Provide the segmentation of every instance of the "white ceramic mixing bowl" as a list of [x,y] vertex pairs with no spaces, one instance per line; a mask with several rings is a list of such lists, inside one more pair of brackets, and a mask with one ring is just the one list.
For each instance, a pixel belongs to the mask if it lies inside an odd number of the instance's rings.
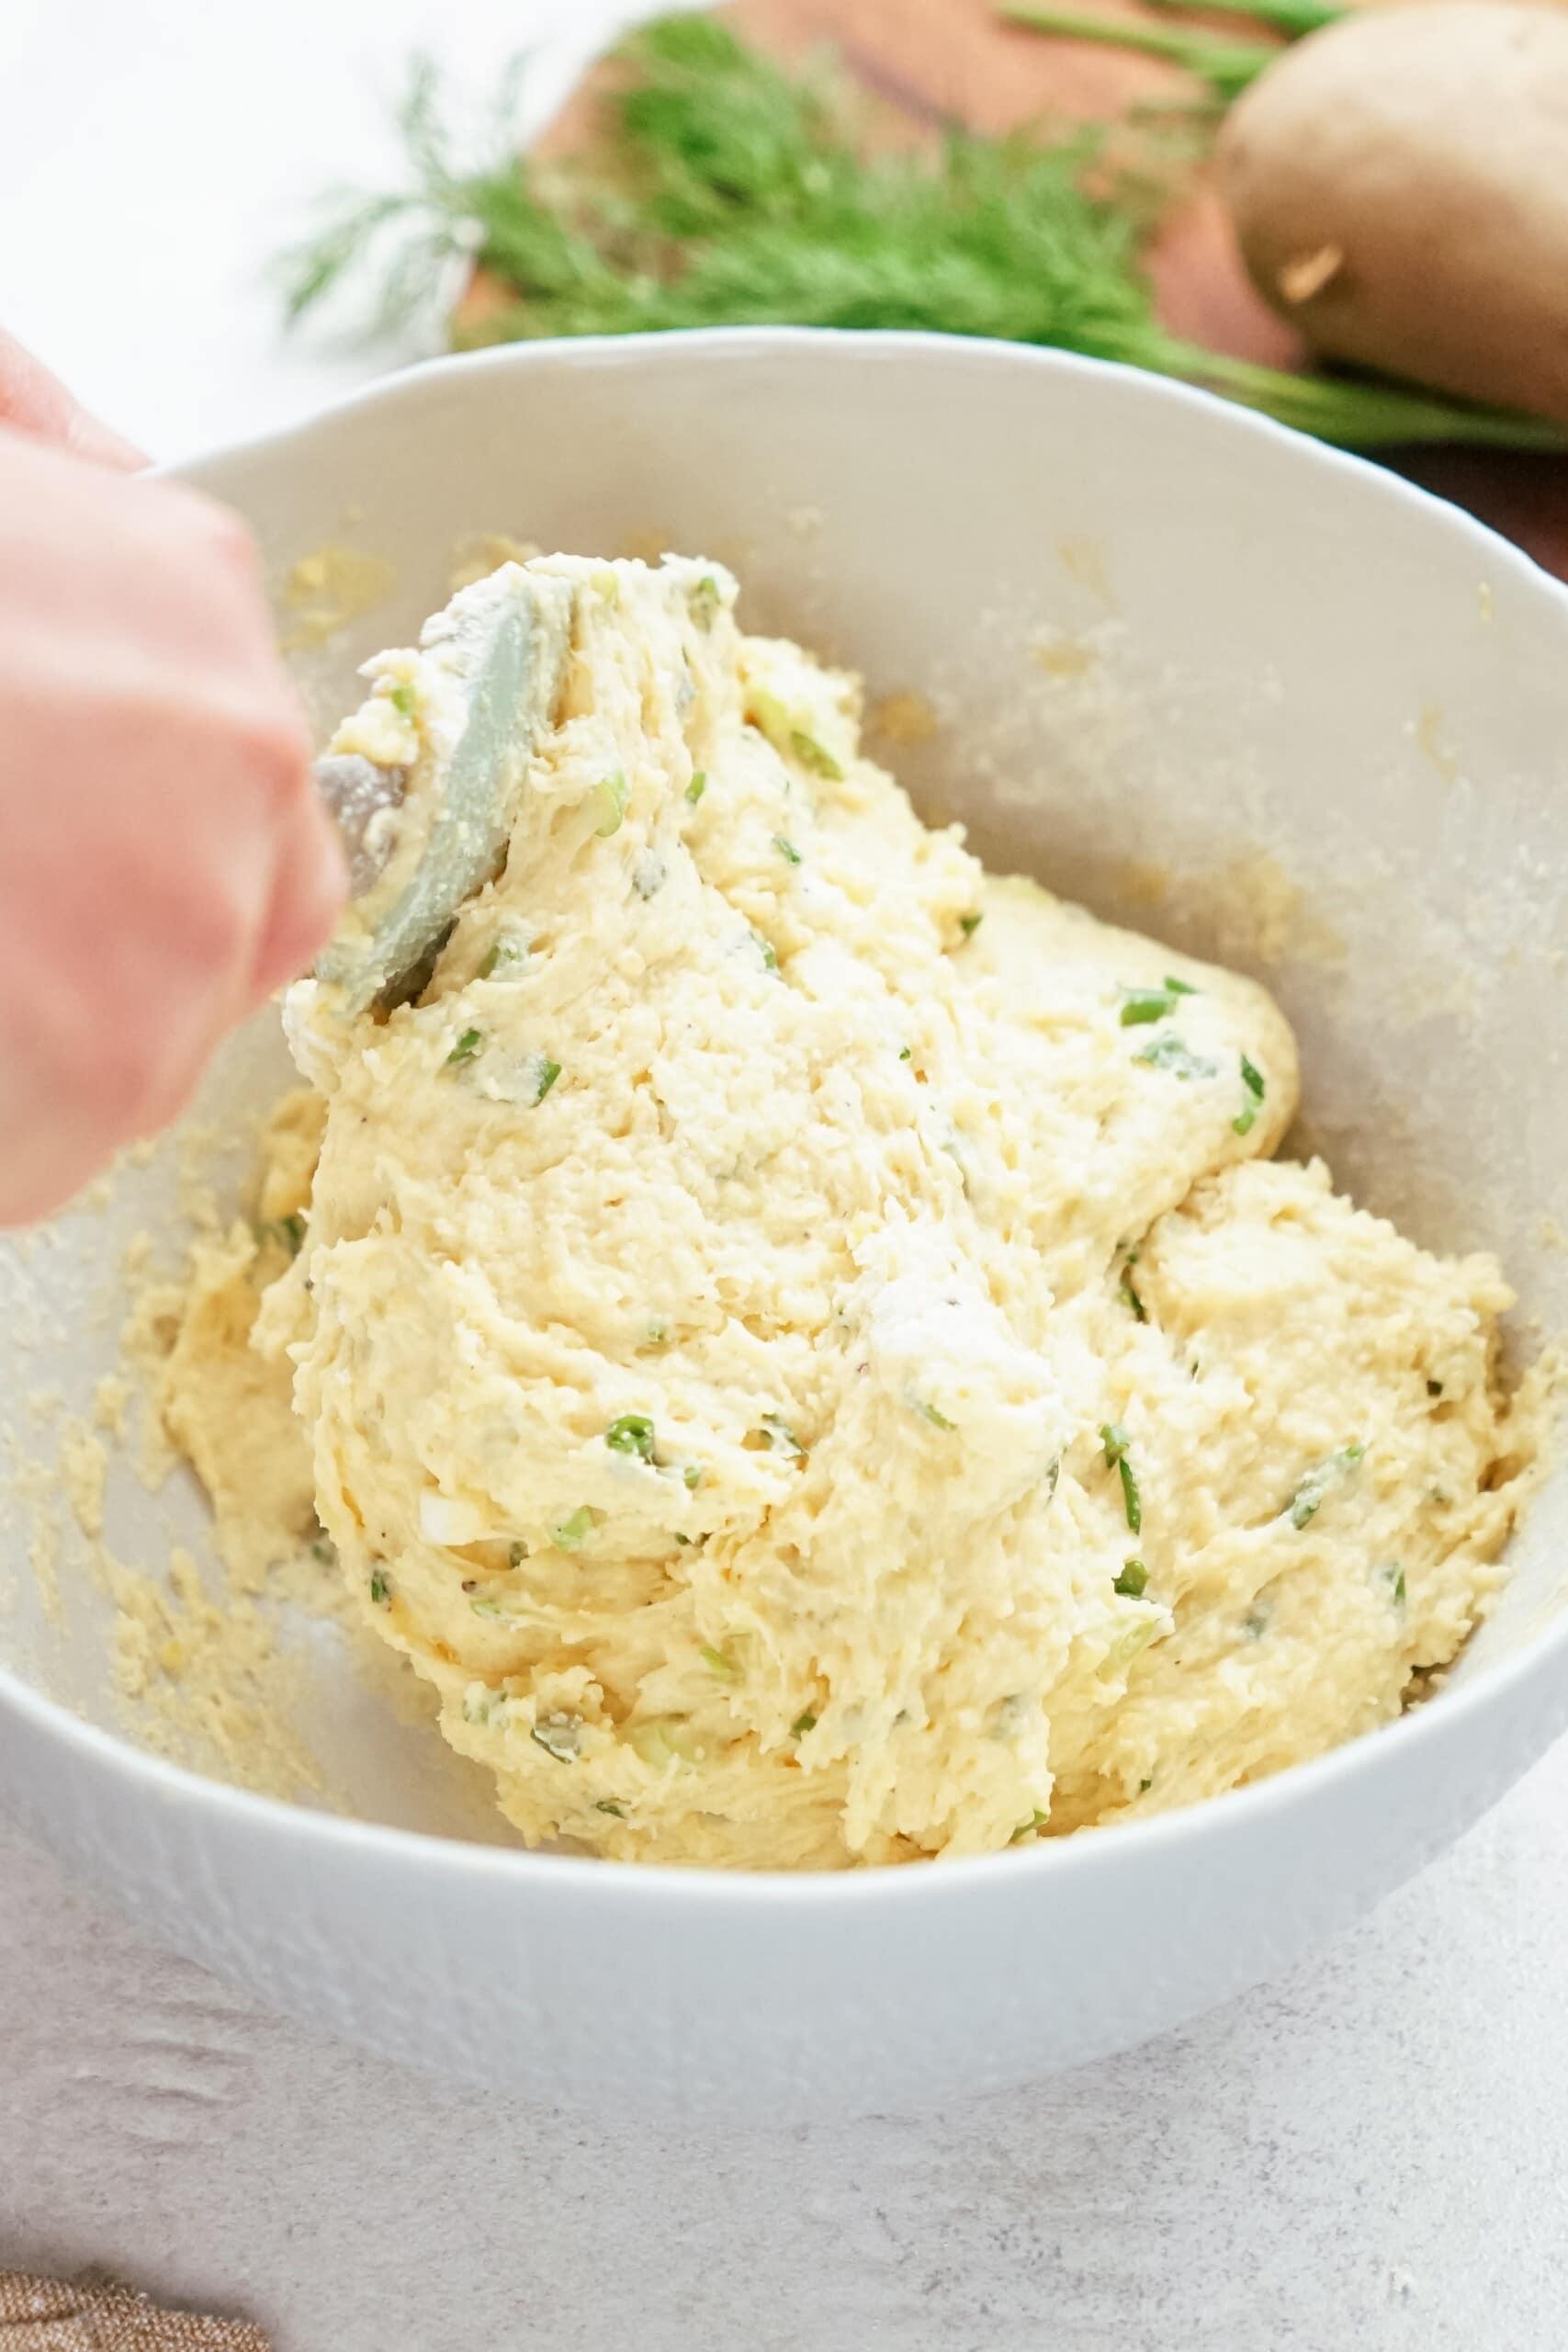
[[[1438,1247],[1495,1246],[1540,1328],[1568,1326],[1568,1096],[1558,1073],[1568,962],[1568,596],[1495,537],[1390,477],[1156,379],[1006,345],[783,331],[515,348],[406,374],[299,427],[182,469],[251,518],[276,582],[327,540],[386,560],[357,582],[376,603],[295,661],[322,724],[353,700],[353,665],[444,599],[455,541],[493,529],[572,550],[704,550],[739,569],[750,626],[791,633],[865,672],[874,694],[926,696],[897,707],[886,752],[928,810],[964,817],[980,851],[1120,917],[1266,973],[1301,1033],[1312,1134],[1348,1187]],[[1428,1706],[1324,1759],[1185,1814],[977,1860],[847,1876],[725,1878],[511,1850],[436,1735],[359,1690],[331,1632],[299,1634],[301,1720],[361,1819],[250,1795],[153,1756],[113,1687],[111,1609],[66,1557],[55,1614],[26,1555],[50,1551],[49,1502],[26,1477],[1,1505],[0,1791],[35,1835],[170,1941],[294,2015],[408,2060],[553,2101],[680,2109],[773,2123],[997,2089],[1145,2038],[1280,1968],[1356,1917],[1475,1819],[1568,1720],[1562,1477],[1547,1487],[1514,1547],[1511,1587],[1449,1688]],[[46,1453],[51,1386],[81,1413],[115,1357],[124,1247],[141,1226],[178,1238],[176,1155],[166,1151],[38,1243],[0,1252],[0,1363],[15,1454]],[[116,1467],[106,1530],[120,1557],[166,1560],[170,1527],[200,1546],[200,1503],[177,1482],[161,1506]],[[284,1073],[270,1021],[230,1048],[201,1111],[231,1132]]]

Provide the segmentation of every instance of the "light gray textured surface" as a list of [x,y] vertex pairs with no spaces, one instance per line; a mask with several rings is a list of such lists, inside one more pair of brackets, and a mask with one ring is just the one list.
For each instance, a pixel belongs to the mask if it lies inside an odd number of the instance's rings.
[[[0,1829],[0,2262],[111,2267],[148,2288],[254,2312],[275,2327],[280,2352],[507,2352],[532,2342],[577,2352],[1556,2352],[1568,2336],[1568,1746],[1562,1747],[1476,1833],[1320,1962],[1181,2034],[1083,2075],[947,2115],[719,2140],[570,2122],[434,2087],[275,2023],[186,1965],[159,1957]],[[460,20],[446,0],[279,0],[261,17],[190,0],[6,0],[0,31],[0,314],[161,456],[276,422],[367,372],[361,359],[278,349],[259,265],[321,181],[385,167],[373,93],[389,91],[412,40],[460,52],[468,85],[549,17],[584,32],[607,10],[589,0],[466,0]],[[114,266],[103,268],[105,189],[115,190]]]
[[70,2268],[105,2263],[154,2290],[252,2312],[276,2329],[279,2352],[440,2352],[548,2343],[551,2352],[1556,2352],[1562,2342],[1568,2218],[1568,1743],[1475,1832],[1318,1962],[1174,2037],[1076,2075],[939,2116],[713,2137],[570,2121],[422,2082],[276,2023],[186,1964],[157,1957],[9,1834],[0,1835],[0,2259]]

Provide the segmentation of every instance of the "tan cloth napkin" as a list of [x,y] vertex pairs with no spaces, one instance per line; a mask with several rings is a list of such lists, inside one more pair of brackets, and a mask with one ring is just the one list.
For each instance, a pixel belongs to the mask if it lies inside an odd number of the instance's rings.
[[0,2352],[272,2352],[268,2337],[249,2323],[158,2309],[134,2290],[108,2284],[79,2284],[41,2278],[0,2268]]

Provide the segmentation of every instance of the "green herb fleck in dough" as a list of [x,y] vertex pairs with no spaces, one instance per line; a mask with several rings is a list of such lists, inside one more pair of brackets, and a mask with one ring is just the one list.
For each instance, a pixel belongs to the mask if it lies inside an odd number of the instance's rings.
[[802,1712],[794,1721],[790,1727],[792,1736],[798,1738],[803,1736],[816,1726],[818,1718],[814,1712],[807,1710]]
[[1012,1833],[1009,1843],[1016,1844],[1032,1837],[1046,1823],[1048,1816],[1044,1811],[1035,1807],[1029,1818],[1020,1824]]
[[737,1682],[739,1679],[739,1669],[732,1659],[722,1650],[705,1645],[701,1646],[699,1654],[703,1661],[716,1677],[728,1682]]
[[1136,1062],[1167,1072],[1183,1080],[1217,1076],[1219,1066],[1209,1057],[1194,1054],[1178,1035],[1172,1032],[1158,1036],[1134,1057]]
[[385,1608],[389,1606],[391,1596],[391,1579],[382,1568],[377,1568],[372,1572],[369,1581],[369,1597],[375,1605]]
[[1234,1130],[1240,1136],[1248,1135],[1256,1122],[1258,1108],[1265,1098],[1266,1083],[1263,1075],[1244,1052],[1239,1057],[1241,1076],[1247,1097],[1241,1111],[1232,1122]]
[[783,757],[794,759],[797,763],[829,781],[841,781],[844,774],[840,764],[815,736],[797,725],[779,697],[764,688],[753,687],[749,696],[749,718]]
[[624,773],[617,770],[601,781],[594,789],[602,806],[602,813],[594,829],[601,837],[609,837],[618,831],[623,822],[629,796],[629,787]]
[[773,836],[773,846],[790,865],[798,866],[803,863],[801,853],[790,840],[780,832]]
[[579,1549],[592,1531],[596,1517],[589,1506],[583,1505],[550,1530],[552,1544],[560,1551],[570,1552]]
[[772,943],[759,932],[753,930],[751,936],[761,955],[764,968],[770,971],[776,971],[778,963],[777,953]]
[[254,1227],[257,1243],[264,1246],[270,1241],[284,1249],[290,1257],[298,1256],[306,1238],[308,1221],[300,1213],[293,1213],[277,1219],[260,1223]]
[[1340,1449],[1305,1475],[1284,1507],[1293,1527],[1303,1530],[1318,1511],[1330,1489],[1348,1476],[1361,1462],[1366,1449],[1359,1443],[1351,1443]]
[[545,1717],[531,1727],[531,1738],[555,1759],[563,1763],[575,1761],[579,1755],[581,1726],[581,1718],[558,1711]]
[[790,714],[777,695],[763,688],[752,687],[748,697],[748,718],[782,755],[789,752],[794,728]]
[[761,1417],[761,1430],[770,1451],[781,1453],[791,1459],[803,1459],[805,1450],[788,1424],[777,1414],[766,1414]]
[[919,1399],[911,1399],[916,1411],[927,1421],[941,1431],[952,1432],[956,1425],[931,1403]]
[[683,1482],[689,1490],[694,1491],[702,1485],[705,1474],[702,1465],[695,1464],[687,1464],[682,1473]]
[[900,1050],[898,1057],[901,1062],[909,1062],[912,1057],[912,1048],[907,1046]]
[[1118,1299],[1132,1313],[1138,1323],[1145,1324],[1148,1319],[1147,1311],[1133,1283],[1131,1270],[1137,1264],[1139,1252],[1134,1250],[1129,1252],[1124,1261],[1122,1274],[1117,1291]]
[[526,960],[527,949],[514,933],[503,933],[494,940],[479,967],[478,976],[480,979],[491,979],[516,967]]
[[971,938],[980,926],[984,919],[982,911],[970,911],[959,917],[959,927],[964,938]]
[[1120,1024],[1124,1027],[1151,1024],[1168,1017],[1175,1009],[1175,996],[1168,989],[1124,989],[1120,1013]]
[[594,1809],[602,1813],[624,1821],[626,1817],[624,1810],[616,1802],[606,1800],[596,1800]]
[[797,761],[813,773],[829,781],[842,782],[844,772],[840,763],[818,740],[804,729],[795,729],[791,731],[790,743]]
[[1141,1532],[1142,1521],[1140,1490],[1130,1461],[1123,1455],[1117,1465],[1123,1494],[1126,1522],[1130,1531],[1135,1534]]
[[1140,1488],[1128,1456],[1129,1439],[1126,1430],[1118,1424],[1104,1424],[1100,1430],[1107,1465],[1118,1469],[1123,1497],[1125,1519],[1129,1530],[1134,1533],[1141,1532],[1142,1520]]
[[711,630],[720,605],[720,594],[716,580],[710,575],[704,575],[689,592],[689,605],[694,623],[705,633]]
[[389,697],[395,707],[406,718],[412,719],[415,716],[417,708],[416,690],[411,682],[405,680],[400,682],[391,688]]
[[685,796],[688,802],[694,805],[702,799],[706,788],[707,780],[705,772],[699,770],[694,772],[691,779],[686,787]]
[[1127,1560],[1114,1581],[1113,1588],[1116,1593],[1123,1597],[1139,1598],[1144,1594],[1147,1582],[1147,1569],[1140,1559],[1133,1558]]
[[1200,993],[1193,986],[1168,974],[1160,987],[1145,986],[1123,988],[1120,1021],[1122,1026],[1145,1025],[1157,1022],[1175,1012],[1177,999]]
[[446,1067],[457,1066],[474,1059],[483,1049],[485,1040],[483,1032],[476,1027],[470,1027],[462,1034],[446,1057]]
[[654,1456],[655,1438],[654,1426],[650,1418],[643,1414],[632,1413],[619,1416],[606,1428],[604,1441],[611,1450],[637,1456],[646,1463],[652,1463]]
[[547,1057],[541,1057],[537,1063],[536,1090],[533,1098],[533,1107],[537,1107],[548,1094],[561,1074],[561,1065]]

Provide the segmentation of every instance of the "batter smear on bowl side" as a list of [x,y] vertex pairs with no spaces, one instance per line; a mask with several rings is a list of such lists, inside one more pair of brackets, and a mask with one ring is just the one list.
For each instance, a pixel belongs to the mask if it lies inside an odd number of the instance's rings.
[[[1392,1718],[1452,1659],[1486,1607],[1549,1419],[1544,1369],[1510,1394],[1498,1374],[1497,1323],[1512,1296],[1490,1256],[1439,1261],[1336,1194],[1325,1168],[1272,1159],[1298,1099],[1291,1030],[1258,986],[1095,920],[1022,878],[991,876],[860,752],[857,683],[735,626],[735,582],[716,565],[547,559],[507,566],[460,594],[415,650],[377,656],[369,697],[330,748],[391,778],[379,873],[287,1019],[314,1102],[284,1115],[260,1233],[208,1247],[166,1378],[165,1409],[235,1534],[257,1473],[235,1476],[235,1355],[293,1385],[294,1413],[266,1416],[272,1492],[307,1490],[366,1620],[436,1686],[446,1738],[494,1771],[502,1811],[530,1842],[564,1838],[619,1857],[746,1867],[837,1867],[969,1852],[1178,1806],[1260,1777]],[[473,717],[474,650],[507,601],[539,628],[495,762],[516,770],[506,837],[490,851],[453,826],[437,858],[442,790]],[[459,853],[488,870],[410,975],[410,894]]]

